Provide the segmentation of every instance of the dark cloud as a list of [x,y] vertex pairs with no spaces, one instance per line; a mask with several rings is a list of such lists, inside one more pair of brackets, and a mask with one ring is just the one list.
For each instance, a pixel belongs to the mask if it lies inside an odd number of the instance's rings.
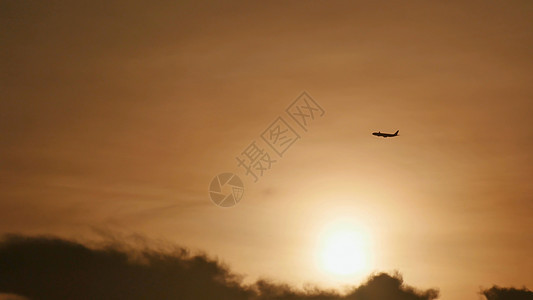
[[277,284],[262,280],[250,285],[243,284],[240,277],[231,272],[226,266],[204,255],[191,255],[186,249],[178,248],[171,252],[148,250],[131,250],[127,247],[113,242],[112,246],[93,249],[76,242],[50,237],[27,237],[10,235],[4,238],[0,244],[0,293],[25,296],[31,299],[171,299],[292,300],[310,299],[317,300],[325,299],[334,300],[371,300],[375,299],[408,300],[436,299],[439,295],[436,290],[419,291],[405,285],[399,274],[389,275],[384,273],[373,275],[361,286],[352,288],[346,295],[341,295],[334,291],[314,288],[303,291],[293,288],[289,285]]
[[358,287],[354,287],[347,295],[342,296],[330,291],[324,291],[317,289],[304,292],[293,291],[289,286],[283,285],[274,285],[267,282],[260,281],[256,283],[261,296],[260,299],[286,300],[311,299],[315,300],[324,299],[369,300],[385,299],[396,300],[414,300],[437,299],[439,295],[438,291],[434,289],[430,289],[426,291],[418,291],[408,286],[404,285],[403,280],[400,274],[389,275],[385,273],[381,273],[369,277],[367,282]]
[[491,287],[493,288],[483,290],[482,293],[486,298],[488,300],[533,300],[533,292],[524,287],[524,288],[520,289],[514,288],[504,288],[496,286]]
[[0,293],[0,300],[28,300],[28,298],[21,296],[13,294]]
[[116,246],[95,250],[74,242],[53,238],[31,238],[16,236],[7,237],[0,247],[0,291],[22,295],[35,299],[233,299],[247,299],[253,294],[249,289],[243,288],[237,282],[238,278],[233,275],[223,266],[202,256],[189,256],[185,250],[177,251],[170,255],[147,250],[136,256]]

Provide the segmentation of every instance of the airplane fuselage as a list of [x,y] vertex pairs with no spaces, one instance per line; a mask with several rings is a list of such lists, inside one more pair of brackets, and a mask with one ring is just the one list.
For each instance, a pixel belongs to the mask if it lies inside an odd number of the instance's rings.
[[398,136],[398,132],[399,132],[398,130],[397,132],[392,134],[393,133],[385,133],[377,132],[373,132],[372,135],[377,136],[383,137],[385,138],[390,137],[394,137]]

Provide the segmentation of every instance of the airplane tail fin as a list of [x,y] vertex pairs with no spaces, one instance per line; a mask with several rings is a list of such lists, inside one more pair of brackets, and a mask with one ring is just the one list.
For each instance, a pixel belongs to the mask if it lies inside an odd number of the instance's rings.
[[400,130],[397,130],[394,135],[398,135],[399,131]]

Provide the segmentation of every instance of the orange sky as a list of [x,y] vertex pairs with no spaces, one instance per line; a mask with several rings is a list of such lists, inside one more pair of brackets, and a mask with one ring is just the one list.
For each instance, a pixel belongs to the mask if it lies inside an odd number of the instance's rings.
[[[533,120],[533,63],[530,56],[533,44],[533,4],[528,1],[364,2],[324,1],[173,3],[91,1],[85,4],[3,1],[0,11],[2,25],[0,127],[0,233],[47,233],[79,239],[94,239],[97,231],[144,235],[201,250],[218,257],[252,280],[260,275],[300,285],[307,282],[337,287],[360,280],[366,273],[348,278],[335,277],[317,268],[314,262],[321,231],[334,221],[346,220],[370,238],[372,271],[400,271],[409,283],[422,288],[440,287],[442,299],[476,299],[480,286],[500,285],[533,286],[533,218]],[[256,184],[238,168],[235,157],[265,130],[305,90],[326,110],[285,154]],[[236,172],[245,182],[245,196],[236,207],[222,209],[212,204],[207,189],[211,178],[222,172]],[[384,140],[370,135],[374,131],[393,132],[400,129],[400,137]]]

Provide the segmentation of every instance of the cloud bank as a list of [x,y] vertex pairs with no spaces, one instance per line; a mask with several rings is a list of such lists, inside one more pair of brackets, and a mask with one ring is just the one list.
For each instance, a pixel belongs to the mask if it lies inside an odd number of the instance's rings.
[[495,286],[491,287],[493,288],[486,289],[481,292],[486,298],[488,300],[533,300],[533,292],[524,287],[524,288],[520,289],[514,288],[506,288]]
[[333,291],[314,289],[303,291],[295,289],[287,285],[277,284],[262,280],[250,285],[241,284],[241,278],[230,271],[226,266],[204,255],[191,255],[184,249],[177,249],[171,253],[165,253],[152,250],[143,250],[135,253],[117,244],[99,249],[93,249],[76,242],[50,237],[27,237],[10,235],[4,238],[0,244],[0,293],[21,295],[30,299],[191,299],[264,300],[268,299],[289,300],[311,299],[315,300],[328,299],[334,300],[343,299],[365,300],[377,299],[420,300],[437,298],[438,294],[436,290],[419,291],[404,284],[400,275],[379,274],[369,277],[368,281],[359,287],[355,287],[346,295],[341,295]]
[[[366,282],[342,295],[334,291],[315,288],[303,291],[284,284],[276,284],[262,279],[250,285],[243,284],[240,277],[230,271],[228,267],[204,255],[191,255],[186,249],[178,248],[171,252],[146,249],[135,251],[117,242],[102,248],[94,249],[77,242],[51,237],[28,237],[16,235],[4,236],[0,243],[0,299],[181,299],[260,300],[304,300],[427,300],[436,299],[440,296],[437,289],[419,290],[405,284],[400,274],[375,274],[369,277]],[[533,293],[525,288],[521,290],[495,287],[481,291],[488,300],[501,300],[532,299]]]

